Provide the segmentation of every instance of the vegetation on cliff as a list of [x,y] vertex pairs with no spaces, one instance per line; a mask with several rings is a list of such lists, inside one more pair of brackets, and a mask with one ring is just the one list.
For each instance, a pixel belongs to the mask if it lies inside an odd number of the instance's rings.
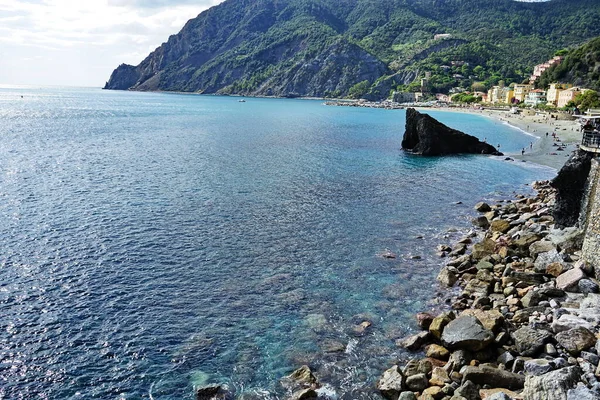
[[569,83],[598,91],[600,91],[600,36],[569,52],[566,56],[564,61],[560,65],[554,66],[544,72],[538,82],[538,87],[545,87],[549,84],[555,82]]
[[391,0],[383,2],[372,0],[228,0],[190,20],[178,34],[172,36],[137,66],[122,65],[114,71],[106,89],[166,90],[208,93],[284,96],[361,96],[375,98],[387,97],[391,90],[419,90],[421,78],[428,72],[430,90],[444,92],[455,86],[468,87],[478,82],[479,87],[491,86],[503,78],[507,83],[524,80],[534,65],[547,59],[561,48],[577,45],[600,34],[600,4],[594,0],[554,0],[544,3],[525,3],[508,0]]

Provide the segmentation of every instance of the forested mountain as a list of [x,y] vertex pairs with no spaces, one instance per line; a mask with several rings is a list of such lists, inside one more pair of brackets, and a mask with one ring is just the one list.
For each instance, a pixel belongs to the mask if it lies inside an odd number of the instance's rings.
[[600,36],[578,48],[569,52],[564,61],[560,65],[552,67],[544,72],[540,78],[538,84],[539,87],[545,87],[554,82],[571,83],[575,85],[600,91]]
[[121,65],[113,73],[105,89],[159,90],[210,93],[285,96],[348,96],[387,97],[392,89],[417,90],[416,83],[428,71],[431,75],[429,83],[433,91],[445,91],[455,86],[467,87],[478,80],[489,87],[501,79],[520,82],[530,73],[533,65],[545,61],[559,49],[580,44],[600,34],[600,2],[596,0],[553,0],[542,3],[531,3],[508,0],[228,0],[190,20],[178,34],[172,36],[137,66]]

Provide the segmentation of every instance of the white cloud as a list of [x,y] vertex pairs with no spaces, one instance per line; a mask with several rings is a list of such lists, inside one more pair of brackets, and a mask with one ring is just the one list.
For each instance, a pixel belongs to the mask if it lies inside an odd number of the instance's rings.
[[[193,18],[206,9],[221,2],[221,0],[21,0],[0,0],[0,83],[15,84],[61,84],[100,86],[106,81],[114,68],[122,62],[137,64],[154,49],[167,40],[170,35],[178,32],[188,19]],[[20,67],[24,59],[37,61],[42,68]],[[73,74],[74,66],[83,69]]]

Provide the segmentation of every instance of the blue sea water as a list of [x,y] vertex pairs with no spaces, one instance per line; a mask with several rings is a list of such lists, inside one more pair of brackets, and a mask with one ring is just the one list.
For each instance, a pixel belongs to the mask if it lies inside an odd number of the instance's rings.
[[[529,182],[554,176],[551,169],[484,156],[425,158],[407,155],[400,150],[405,112],[323,106],[321,101],[250,99],[245,103],[228,97],[100,91],[96,89],[5,87],[0,90],[0,399],[103,399],[192,399],[194,386],[222,382],[243,399],[272,399],[286,397],[278,379],[304,364],[310,365],[335,399],[377,399],[374,383],[383,371],[406,355],[393,342],[416,328],[413,313],[435,307],[437,271],[443,261],[435,257],[435,247],[467,232],[474,202],[529,192]],[[481,116],[431,111],[432,115],[453,127],[501,145],[502,150],[516,152],[529,145],[532,137]],[[373,323],[363,334],[355,330],[363,320]],[[380,257],[385,250],[398,254],[396,260]],[[342,345],[345,352],[327,352]]]

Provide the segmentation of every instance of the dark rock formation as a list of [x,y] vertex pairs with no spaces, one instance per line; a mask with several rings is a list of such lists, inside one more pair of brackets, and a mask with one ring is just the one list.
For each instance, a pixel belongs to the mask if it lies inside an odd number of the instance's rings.
[[406,128],[402,143],[402,148],[412,153],[428,156],[434,156],[465,153],[476,154],[503,155],[494,147],[481,141],[475,137],[448,127],[426,114],[422,114],[414,109],[408,108],[406,115]]
[[135,85],[138,80],[139,80],[140,76],[138,69],[134,66],[126,64],[121,64],[118,68],[113,71],[109,80],[106,84],[105,89],[122,90],[126,90]]
[[557,190],[556,201],[553,214],[555,221],[556,227],[561,228],[573,226],[577,223],[581,208],[585,186],[591,166],[591,162],[593,155],[582,150],[576,150],[561,169],[556,177],[551,182],[551,186]]

